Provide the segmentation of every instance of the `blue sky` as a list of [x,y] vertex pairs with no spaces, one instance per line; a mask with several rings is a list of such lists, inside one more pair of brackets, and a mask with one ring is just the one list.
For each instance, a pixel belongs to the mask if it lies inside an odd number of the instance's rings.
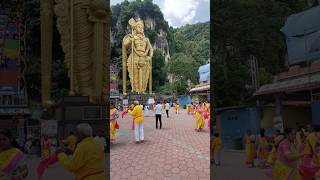
[[[209,21],[210,17],[210,0],[154,0],[152,1],[160,7],[165,19],[169,22],[169,25],[175,27],[179,27],[188,24],[194,24],[200,22],[205,22]],[[119,3],[125,0],[110,0],[111,6]],[[128,1],[132,1],[134,0],[130,0]]]

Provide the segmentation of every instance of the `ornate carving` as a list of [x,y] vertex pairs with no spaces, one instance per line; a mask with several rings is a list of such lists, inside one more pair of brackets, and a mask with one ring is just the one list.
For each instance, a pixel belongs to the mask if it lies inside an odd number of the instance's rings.
[[108,21],[108,10],[107,12],[108,6],[108,2],[104,0],[93,0],[90,5],[89,12],[89,20],[93,21],[94,22],[100,22],[107,23]]
[[[107,21],[108,10],[109,12],[107,1],[103,0],[56,0],[55,11],[57,18],[57,26],[61,36],[61,45],[65,54],[65,63],[68,69],[71,84],[73,85],[72,90],[76,95],[90,96],[92,101],[98,101],[102,95],[106,93],[104,88],[100,88],[98,93],[96,88],[97,86],[95,79],[100,78],[99,87],[103,87],[107,86],[108,69],[107,64],[109,32]],[[100,71],[95,71],[96,63],[95,65],[97,59],[103,59],[99,65],[103,69]],[[97,47],[97,42],[102,42],[100,47]],[[98,48],[102,49],[101,52],[96,49]]]

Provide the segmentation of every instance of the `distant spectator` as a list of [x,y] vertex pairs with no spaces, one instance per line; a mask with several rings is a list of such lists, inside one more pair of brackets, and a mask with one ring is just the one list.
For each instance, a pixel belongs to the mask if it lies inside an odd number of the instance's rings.
[[162,127],[161,115],[162,113],[162,106],[158,100],[156,107],[155,105],[155,110],[156,124],[156,129],[158,129],[158,120],[160,124],[159,128],[161,129]]

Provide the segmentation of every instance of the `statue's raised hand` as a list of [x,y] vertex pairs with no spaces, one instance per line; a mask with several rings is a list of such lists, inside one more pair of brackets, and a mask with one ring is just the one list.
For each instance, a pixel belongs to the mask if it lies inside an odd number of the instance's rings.
[[130,34],[126,35],[123,39],[123,45],[127,48],[128,45],[130,45],[134,37],[132,34]]

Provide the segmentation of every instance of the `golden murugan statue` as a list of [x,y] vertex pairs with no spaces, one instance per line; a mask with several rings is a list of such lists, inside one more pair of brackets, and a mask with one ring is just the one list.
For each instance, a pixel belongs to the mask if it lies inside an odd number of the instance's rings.
[[[141,93],[145,93],[148,84],[149,82],[149,93],[152,94],[152,63],[153,49],[149,40],[144,34],[144,25],[142,20],[138,19],[136,20],[132,18],[128,21],[132,29],[132,33],[125,36],[123,40],[122,49],[122,54],[123,76],[123,94],[126,95],[126,88],[127,66],[128,68],[129,76],[132,89],[132,92]],[[130,47],[131,53],[127,59],[127,51]]]
[[107,63],[109,52],[109,32],[110,30],[108,26],[109,2],[105,0],[55,0],[56,4],[54,10],[57,17],[57,27],[61,35],[61,45],[65,55],[65,61],[70,79],[70,95],[74,95],[89,96],[91,101],[95,102],[100,101],[107,91],[108,86],[107,81],[109,75],[108,70],[109,67]]

